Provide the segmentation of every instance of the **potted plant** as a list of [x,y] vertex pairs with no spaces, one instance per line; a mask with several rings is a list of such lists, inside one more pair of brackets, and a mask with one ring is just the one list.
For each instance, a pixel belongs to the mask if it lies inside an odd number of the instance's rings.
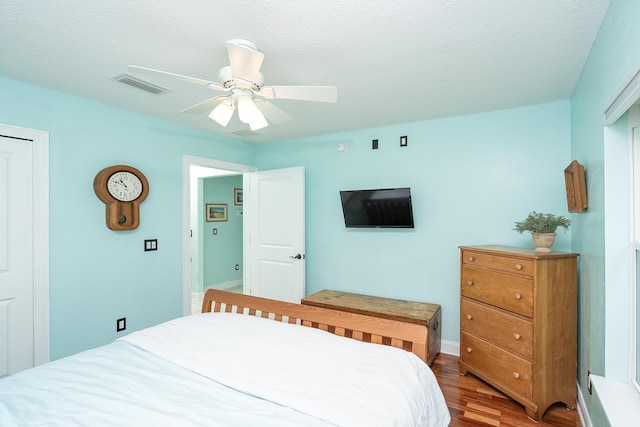
[[550,214],[539,213],[532,210],[525,220],[516,222],[514,230],[520,233],[527,231],[531,233],[533,242],[536,246],[536,251],[541,252],[551,252],[550,248],[554,243],[556,235],[556,229],[559,227],[564,228],[566,233],[571,223],[571,221],[563,216],[558,216]]

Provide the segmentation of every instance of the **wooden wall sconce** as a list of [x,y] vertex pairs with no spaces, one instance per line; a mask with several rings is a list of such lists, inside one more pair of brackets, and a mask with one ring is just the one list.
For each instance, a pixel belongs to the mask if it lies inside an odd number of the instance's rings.
[[580,213],[587,209],[588,205],[587,198],[584,168],[578,161],[573,160],[569,166],[564,171],[565,182],[568,207],[568,212]]

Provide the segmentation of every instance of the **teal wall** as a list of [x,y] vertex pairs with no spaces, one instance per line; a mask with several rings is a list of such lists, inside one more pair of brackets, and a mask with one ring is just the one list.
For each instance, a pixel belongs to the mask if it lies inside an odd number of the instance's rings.
[[[522,235],[512,230],[515,221],[524,219],[531,210],[567,214],[563,169],[570,163],[569,101],[548,104],[326,136],[260,146],[258,150],[258,165],[261,170],[303,165],[306,173],[306,294],[326,288],[441,304],[443,308],[443,339],[459,342],[459,245],[482,244],[502,244],[532,247],[529,235]],[[345,229],[339,199],[339,190],[392,187],[411,186],[416,229]],[[569,250],[571,234],[559,232],[554,250]],[[408,135],[408,147],[399,147],[400,135]],[[347,151],[341,154],[335,150],[339,142],[347,145]],[[370,141],[379,139],[380,149],[372,150]]]
[[[444,305],[443,339],[458,341],[458,244],[500,243],[532,246],[528,237],[512,231],[514,221],[524,218],[530,210],[560,213],[566,211],[562,170],[569,161],[569,103],[564,102],[349,133],[254,147],[72,96],[7,79],[0,79],[0,122],[50,131],[51,237],[51,352],[54,359],[114,340],[116,318],[127,316],[129,330],[136,330],[182,314],[182,242],[181,238],[182,154],[189,154],[244,164],[255,164],[263,169],[303,165],[306,169],[307,293],[330,287],[385,296],[434,302]],[[371,188],[390,186],[412,186],[416,223],[415,230],[345,230],[337,194],[340,189]],[[150,181],[151,191],[141,208],[141,228],[130,232],[113,232],[104,227],[104,206],[93,194],[92,179],[101,168],[122,162],[140,168]],[[158,252],[142,252],[142,240],[158,238]],[[570,235],[559,234],[556,250],[569,249]],[[409,147],[399,148],[399,135],[409,136]],[[349,146],[344,154],[334,150],[339,141]],[[370,150],[372,138],[380,139],[380,150]]]
[[[207,178],[203,178],[203,203],[227,204],[228,212],[228,221],[207,222],[203,219],[202,227],[203,253],[202,257],[203,265],[204,288],[214,287],[218,284],[242,280],[243,252],[243,216],[238,214],[242,212],[242,205],[234,205],[234,188],[242,188],[243,180],[242,175]],[[213,234],[213,228],[217,229],[217,235]],[[239,265],[239,270],[235,270],[235,264]]]
[[[50,142],[50,312],[51,358],[55,359],[117,339],[116,318],[127,317],[127,332],[156,324],[183,314],[182,239],[182,156],[186,154],[213,158],[241,164],[254,164],[255,149],[250,145],[221,139],[209,134],[58,92],[0,77],[0,123],[48,131]],[[140,169],[150,182],[150,193],[141,207],[141,226],[134,231],[114,232],[105,227],[105,205],[95,196],[92,185],[94,177],[102,168],[117,164],[128,164]],[[143,239],[158,238],[158,252],[143,252]]]
[[593,425],[606,425],[606,420],[598,401],[586,391],[586,370],[624,380],[624,373],[614,371],[628,369],[628,282],[615,274],[629,269],[623,264],[628,255],[628,235],[624,231],[628,221],[628,207],[624,201],[628,196],[628,161],[625,155],[627,143],[625,117],[611,127],[604,127],[603,112],[617,89],[640,62],[640,9],[636,0],[612,0],[608,11],[571,99],[571,157],[580,161],[585,167],[589,205],[588,211],[575,217],[572,238],[572,250],[580,253],[579,326],[579,349],[578,378]]

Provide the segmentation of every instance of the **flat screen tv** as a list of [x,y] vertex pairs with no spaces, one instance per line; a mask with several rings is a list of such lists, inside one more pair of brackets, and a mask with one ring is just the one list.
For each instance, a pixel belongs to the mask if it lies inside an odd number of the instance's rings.
[[340,196],[346,228],[414,228],[410,188],[389,188],[385,189],[357,190],[340,191]]

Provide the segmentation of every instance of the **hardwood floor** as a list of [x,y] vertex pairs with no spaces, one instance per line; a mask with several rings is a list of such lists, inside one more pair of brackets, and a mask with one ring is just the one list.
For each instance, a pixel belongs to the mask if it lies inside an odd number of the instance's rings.
[[567,410],[565,406],[560,404],[551,407],[539,422],[535,422],[528,418],[523,406],[513,400],[471,374],[462,377],[459,372],[458,357],[440,353],[431,367],[443,391],[444,396],[450,411],[452,420],[449,427],[491,426],[510,427],[531,426],[546,427],[550,426],[573,427],[581,427],[580,417],[577,410]]

